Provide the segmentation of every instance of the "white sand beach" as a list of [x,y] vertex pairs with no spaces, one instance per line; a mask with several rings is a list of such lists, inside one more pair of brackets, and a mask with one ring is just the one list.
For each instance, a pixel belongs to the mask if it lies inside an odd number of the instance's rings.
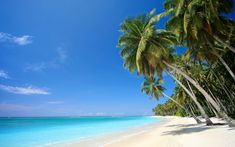
[[[120,133],[113,134],[81,141],[77,142],[72,142],[64,144],[57,145],[55,146],[84,147],[235,147],[235,128],[230,128],[226,125],[206,126],[203,124],[196,124],[192,118],[170,117],[164,117],[165,122],[153,124],[148,126],[143,127],[130,130]],[[224,123],[223,121],[212,117],[213,122],[220,123]]]

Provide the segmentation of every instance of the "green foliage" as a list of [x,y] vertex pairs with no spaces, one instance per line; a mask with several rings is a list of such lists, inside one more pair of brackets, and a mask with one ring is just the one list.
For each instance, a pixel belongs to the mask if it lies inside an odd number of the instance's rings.
[[[140,75],[144,75],[145,80],[142,84],[142,92],[154,98],[158,99],[164,96],[165,89],[162,85],[162,75],[163,71],[172,74],[194,94],[200,104],[209,116],[214,116],[216,113],[210,103],[195,87],[189,88],[188,84],[185,78],[170,69],[167,65],[172,64],[196,81],[216,102],[222,109],[227,114],[231,116],[235,116],[235,82],[224,66],[220,62],[219,57],[223,58],[234,74],[235,72],[235,54],[229,50],[235,46],[235,21],[225,17],[221,14],[232,12],[233,4],[233,0],[166,0],[164,4],[165,12],[156,15],[154,10],[147,14],[132,18],[126,19],[121,25],[121,35],[118,42],[118,46],[121,50],[120,54],[124,61],[124,67],[131,72],[136,71]],[[197,116],[201,114],[194,102],[181,86],[177,84],[171,97],[174,101],[168,100],[166,103],[157,105],[152,111],[157,115],[169,115],[186,116],[185,109],[177,106],[174,100]],[[169,18],[166,24],[166,30],[162,30],[156,29],[156,23],[163,17],[169,15]],[[175,51],[175,46],[183,46],[187,48],[186,52],[181,55],[177,55]],[[218,39],[222,40],[222,44]]]
[[171,32],[164,30],[156,30],[155,25],[158,20],[165,15],[169,14],[169,11],[165,13],[162,13],[158,15],[154,16],[154,10],[148,14],[142,15],[138,17],[126,19],[121,25],[121,37],[119,38],[118,45],[121,49],[121,55],[124,61],[124,67],[128,69],[130,72],[137,71],[139,75],[144,74],[142,75],[149,76],[154,76],[156,72],[160,77],[165,66],[163,63],[158,61],[162,60],[170,62],[172,58],[171,54],[173,50],[171,47],[177,43],[175,36]]
[[179,116],[183,117],[187,116],[186,112],[181,108],[177,109],[177,110],[175,114],[175,116]]

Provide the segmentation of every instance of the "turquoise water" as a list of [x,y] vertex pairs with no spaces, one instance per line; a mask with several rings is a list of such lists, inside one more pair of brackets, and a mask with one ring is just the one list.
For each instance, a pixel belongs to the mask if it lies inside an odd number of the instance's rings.
[[62,143],[68,141],[83,139],[90,137],[102,135],[110,133],[122,131],[127,129],[144,125],[155,122],[160,121],[159,119],[153,117],[143,116],[141,117],[50,117],[28,118],[0,118],[0,147],[25,147],[44,146],[56,143]]

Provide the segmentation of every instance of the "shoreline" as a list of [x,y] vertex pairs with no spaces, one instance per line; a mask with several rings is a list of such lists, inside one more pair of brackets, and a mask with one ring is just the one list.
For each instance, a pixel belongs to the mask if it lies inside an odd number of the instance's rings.
[[[165,117],[159,116],[149,116],[151,117],[155,117],[160,119],[160,121],[156,122],[154,122],[140,126],[132,127],[134,128],[129,128],[125,130],[121,130],[121,131],[104,134],[103,134],[96,136],[70,141],[68,141],[60,143],[54,143],[46,146],[49,147],[75,147],[79,146],[86,147],[102,147],[107,145],[111,143],[111,142],[115,142],[119,140],[139,134],[147,131],[155,127],[159,127],[164,124],[171,120],[170,119]],[[145,131],[142,131],[143,130]]]
[[[197,147],[201,146],[206,147],[231,147],[235,146],[235,128],[230,128],[226,125],[216,126],[207,126],[204,124],[196,124],[193,118],[186,118],[171,116],[163,116],[165,117],[157,116],[153,116],[162,119],[162,121],[135,128],[132,128],[121,132],[108,134],[96,137],[92,137],[87,139],[76,141],[69,142],[65,143],[60,143],[51,145],[51,146],[66,147],[78,147],[76,146],[88,147],[145,147],[143,146],[150,147],[190,147]],[[214,118],[211,119],[216,123],[223,123],[224,121]]]

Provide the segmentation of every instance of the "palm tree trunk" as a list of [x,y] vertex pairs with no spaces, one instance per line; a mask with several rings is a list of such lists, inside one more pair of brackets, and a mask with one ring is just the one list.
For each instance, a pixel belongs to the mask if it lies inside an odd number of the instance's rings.
[[195,113],[194,112],[191,104],[188,105],[190,110],[192,114],[196,117]]
[[210,105],[208,101],[205,101],[206,106],[209,110],[209,112],[213,114],[213,112]]
[[191,105],[193,112],[199,113],[198,112],[198,110],[197,106],[196,106],[193,104],[191,104]]
[[203,108],[199,102],[198,102],[196,97],[194,97],[190,91],[176,78],[171,74],[169,74],[181,87],[185,90],[188,95],[189,93],[189,95],[195,103],[197,106],[202,116],[205,118],[207,126],[208,125],[213,125],[213,123],[209,118],[207,114],[205,112]]
[[200,119],[199,120],[193,111],[191,105],[190,107],[190,103],[189,106],[188,106],[191,114],[194,119],[196,120],[197,124],[201,124],[202,123]]
[[[186,80],[188,87],[189,85],[190,90],[194,97],[196,97],[191,87],[189,82]],[[210,111],[213,113],[210,108],[208,104],[209,103],[206,99],[206,103]],[[206,108],[206,106],[204,104],[203,106]]]
[[224,42],[226,41],[224,41],[217,36],[218,35],[212,34],[209,32],[207,31],[209,30],[203,29],[210,35],[218,42],[226,48],[227,48],[233,52],[235,53],[235,48],[231,46],[226,43]]
[[[207,84],[205,84],[209,92],[214,100],[217,101],[218,105],[219,103],[220,105],[227,114],[227,109],[225,108],[221,102],[212,92]],[[230,99],[231,103],[234,104],[232,100]],[[229,99],[230,97],[228,94]],[[225,92],[226,92],[226,91],[225,90]],[[213,108],[213,110],[214,110],[214,109]],[[217,114],[218,116],[218,113]]]
[[164,96],[170,99],[171,100],[183,109],[185,110],[187,109],[183,108],[185,107],[180,104],[175,100],[163,92],[162,91],[163,96]]
[[193,117],[198,124],[203,123],[196,117],[195,116],[195,115],[190,112],[190,111],[180,104],[175,100],[163,92],[162,91],[163,96],[167,97],[168,98],[178,105],[180,107],[185,110],[185,112]]
[[210,103],[209,104],[213,112],[217,118],[220,118],[219,114],[218,114],[214,108],[212,107]]
[[234,127],[235,127],[235,121],[227,115],[227,113],[221,109],[221,108],[213,99],[197,82],[183,72],[177,68],[165,62],[166,65],[177,72],[181,75],[191,83],[196,87],[194,88],[197,88],[203,95],[212,105],[221,115],[229,124],[229,126]]
[[213,35],[214,39],[224,46],[225,47],[229,49],[230,50],[235,53],[235,48],[229,45],[222,40],[218,37],[215,35]]
[[[223,89],[225,93],[226,93],[230,100],[231,101],[233,102],[234,100],[234,95],[230,92],[232,91],[229,91],[226,85],[222,83],[218,76],[213,72],[212,72],[215,77],[218,81],[218,82]],[[232,97],[232,98],[231,99],[231,97]]]
[[213,115],[214,113],[216,117],[219,118],[220,118],[219,115],[211,105],[207,100],[206,103],[206,104],[210,110]]
[[226,69],[230,74],[234,80],[235,82],[235,76],[231,69],[230,68],[220,55],[216,54],[218,53],[213,53],[220,61],[224,66]]
[[[206,115],[205,120],[206,118],[206,122],[210,125],[214,124],[212,122],[209,118],[207,114],[205,112],[203,108],[199,102],[196,103],[199,103],[201,108],[203,111],[203,113],[205,113],[204,115]],[[191,92],[193,96],[193,97],[197,98],[196,97],[188,81],[189,80],[186,80],[187,84],[188,85]],[[211,124],[211,123],[212,123],[212,124]]]

